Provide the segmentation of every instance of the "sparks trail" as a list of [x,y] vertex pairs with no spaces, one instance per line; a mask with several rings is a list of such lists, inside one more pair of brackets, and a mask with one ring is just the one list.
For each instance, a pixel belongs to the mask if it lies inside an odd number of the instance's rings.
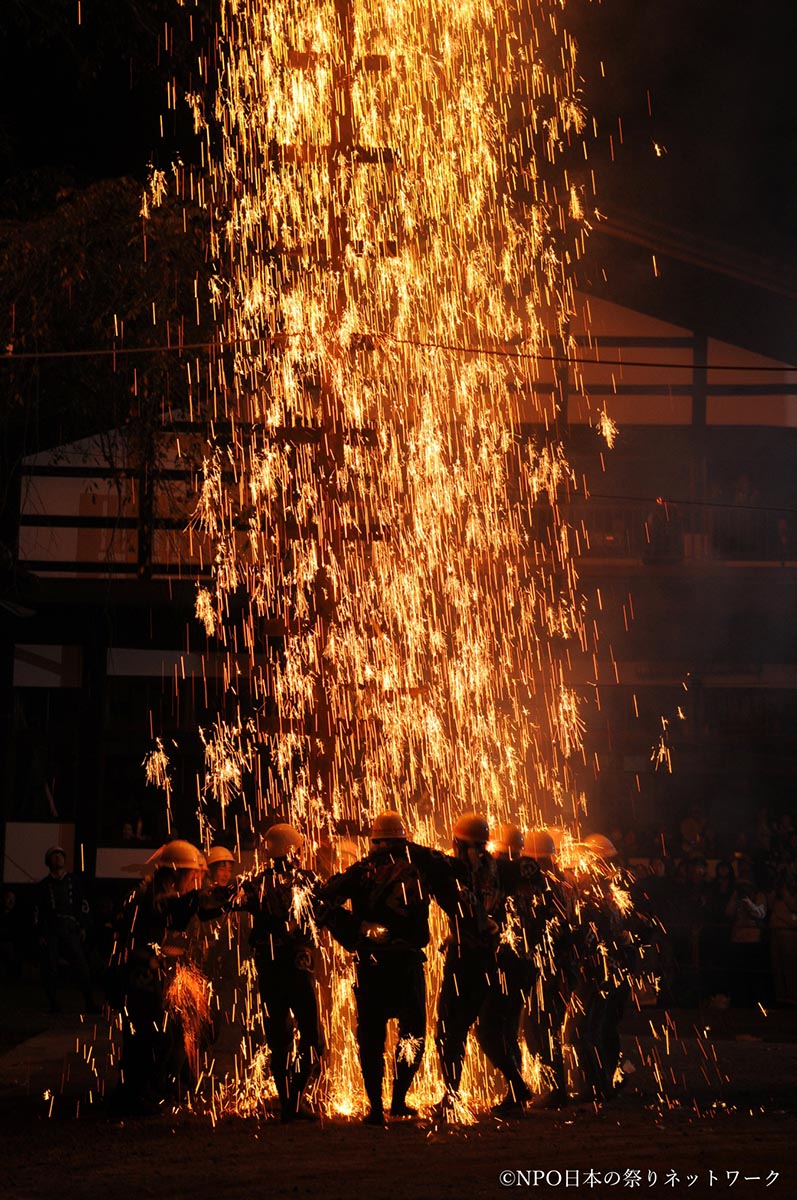
[[[265,12],[256,0],[222,0],[215,95],[191,99],[209,170],[191,189],[209,211],[217,355],[201,387],[192,374],[191,410],[212,417],[192,533],[214,565],[211,584],[198,590],[197,615],[225,662],[219,712],[202,734],[206,773],[197,788],[202,836],[254,834],[279,818],[305,830],[310,848],[342,865],[341,833],[356,837],[380,810],[397,808],[435,845],[464,808],[479,809],[494,821],[580,820],[586,703],[572,682],[576,664],[596,650],[573,561],[576,540],[564,507],[576,484],[558,429],[578,348],[567,327],[574,304],[569,264],[580,257],[592,214],[576,169],[585,124],[576,82],[576,52],[557,0],[517,0],[497,9],[442,0],[384,5],[351,0],[280,0]],[[352,1046],[345,1036],[351,1000],[339,951],[325,950],[330,1019],[325,1103],[330,1111],[354,1111],[362,1104]],[[461,1096],[482,1105],[489,1089],[483,1067],[465,1073]],[[321,429],[318,439],[273,442],[270,431],[299,426]],[[436,1064],[426,1056],[416,1085],[425,1093],[436,1089]],[[266,621],[282,618],[291,635],[269,640]],[[520,426],[531,422],[546,432],[521,445]],[[439,990],[442,964],[434,958],[430,994]],[[372,438],[346,438],[347,429],[374,430]]]

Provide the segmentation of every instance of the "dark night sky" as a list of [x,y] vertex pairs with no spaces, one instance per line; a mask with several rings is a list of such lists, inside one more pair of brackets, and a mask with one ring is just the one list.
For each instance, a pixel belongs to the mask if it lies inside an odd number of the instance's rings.
[[[644,213],[668,224],[770,256],[795,262],[797,135],[793,56],[794,5],[792,0],[765,0],[757,5],[740,0],[575,0],[587,106],[598,114],[604,136],[613,133],[617,163],[602,172],[601,200],[603,207],[615,206]],[[622,119],[624,144],[620,146],[616,119]],[[667,153],[657,158],[653,142],[665,147]],[[605,63],[605,78],[601,77],[598,61]]]
[[[636,0],[569,0],[567,11],[581,48],[586,103],[599,120],[600,139],[592,160],[599,166],[600,208],[636,211],[672,225],[774,258],[782,264],[795,262],[797,146],[792,60],[793,0]],[[82,0],[83,24],[77,25],[77,0],[5,0],[0,17],[0,37],[5,61],[0,63],[0,175],[6,179],[32,167],[50,166],[70,172],[78,181],[125,173],[142,177],[149,159],[165,157],[157,126],[164,93],[158,66],[164,14],[181,14],[175,0]],[[608,134],[614,139],[615,164],[609,163]],[[667,148],[664,156],[656,157],[654,141]],[[619,145],[618,118],[622,121],[624,144]]]

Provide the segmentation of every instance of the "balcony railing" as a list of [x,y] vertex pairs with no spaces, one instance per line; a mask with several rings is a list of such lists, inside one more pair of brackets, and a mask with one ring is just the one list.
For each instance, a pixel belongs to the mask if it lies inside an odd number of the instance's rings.
[[[186,469],[168,465],[150,473],[152,496],[144,505],[140,470],[71,464],[25,467],[26,483],[20,521],[19,560],[27,569],[42,575],[148,578],[200,578],[208,575],[214,554],[207,538],[190,526],[196,491]],[[711,503],[669,503],[596,497],[564,507],[561,514],[576,534],[575,552],[583,559],[626,560],[660,565],[699,560],[778,563],[797,560],[797,514],[768,507]],[[550,535],[551,511],[542,507],[534,513],[535,534],[541,538]],[[375,525],[362,537],[390,536]]]
[[797,560],[797,521],[794,514],[772,508],[706,503],[673,504],[592,499],[585,503],[567,506],[567,519],[578,535],[580,557],[595,559],[632,559],[652,564],[676,563],[683,560],[706,560],[783,563]]

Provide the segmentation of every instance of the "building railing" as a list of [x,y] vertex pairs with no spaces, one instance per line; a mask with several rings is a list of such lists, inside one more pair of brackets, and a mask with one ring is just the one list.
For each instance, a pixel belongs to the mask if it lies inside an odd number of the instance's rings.
[[[170,469],[152,473],[154,494],[145,506],[134,470],[112,471],[73,466],[41,468],[27,467],[28,484],[20,517],[19,562],[30,571],[44,575],[135,578],[200,578],[209,576],[214,554],[208,538],[190,525],[194,502],[186,471]],[[703,502],[670,503],[635,499],[592,499],[563,506],[561,515],[574,532],[574,551],[581,559],[634,561],[649,564],[676,564],[685,560],[781,563],[797,560],[797,518],[791,511],[750,505]],[[550,510],[541,509],[533,516],[541,537],[551,520]],[[49,490],[57,484],[57,507]]]
[[793,513],[776,509],[706,502],[677,504],[592,499],[588,502],[571,504],[566,508],[566,519],[578,534],[578,556],[590,559],[632,559],[651,564],[676,563],[683,560],[705,560],[751,562],[784,562],[797,560],[797,522]]

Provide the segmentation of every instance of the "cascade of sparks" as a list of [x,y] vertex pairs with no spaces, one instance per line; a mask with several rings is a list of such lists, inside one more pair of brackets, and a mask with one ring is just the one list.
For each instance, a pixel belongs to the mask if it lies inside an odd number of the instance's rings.
[[588,648],[573,560],[574,536],[559,507],[576,485],[557,432],[566,399],[565,370],[573,290],[568,271],[585,237],[585,198],[559,159],[578,142],[583,120],[575,79],[575,50],[556,0],[512,0],[497,6],[460,1],[222,0],[216,109],[193,96],[196,122],[206,130],[216,319],[221,350],[212,372],[213,438],[204,466],[194,525],[211,547],[213,582],[197,592],[197,615],[225,654],[231,713],[204,734],[208,776],[204,790],[224,805],[265,744],[271,747],[270,769],[259,775],[258,816],[277,810],[317,837],[343,820],[362,828],[385,806],[411,815],[431,806],[440,835],[465,808],[532,822],[578,815],[571,762],[583,751],[580,700],[571,684],[572,652]]
[[[574,683],[574,661],[593,652],[573,560],[578,540],[561,507],[579,488],[559,434],[566,417],[573,294],[570,273],[589,227],[589,200],[568,162],[585,154],[573,41],[564,24],[564,0],[220,0],[216,91],[187,97],[205,142],[206,174],[195,189],[211,220],[212,299],[219,344],[206,379],[193,378],[192,412],[211,412],[192,535],[212,564],[211,582],[198,588],[196,613],[223,665],[224,709],[202,734],[206,771],[198,790],[202,836],[226,825],[229,804],[246,796],[253,828],[288,819],[340,865],[340,834],[362,835],[378,811],[397,807],[419,841],[446,845],[455,816],[468,809],[525,826],[578,821],[585,800],[577,792],[574,765],[583,759],[584,715]],[[356,1051],[345,955],[329,948],[322,986],[329,1049],[321,1091],[327,1111],[345,1114],[363,1110]],[[484,1067],[471,1056],[463,1084],[464,1110],[492,1092]],[[432,1098],[440,1084],[429,1043],[415,1091]],[[257,1092],[263,1057],[251,1051],[246,1095]],[[430,960],[430,1006],[443,964]],[[148,204],[158,205],[163,180],[152,178]]]

